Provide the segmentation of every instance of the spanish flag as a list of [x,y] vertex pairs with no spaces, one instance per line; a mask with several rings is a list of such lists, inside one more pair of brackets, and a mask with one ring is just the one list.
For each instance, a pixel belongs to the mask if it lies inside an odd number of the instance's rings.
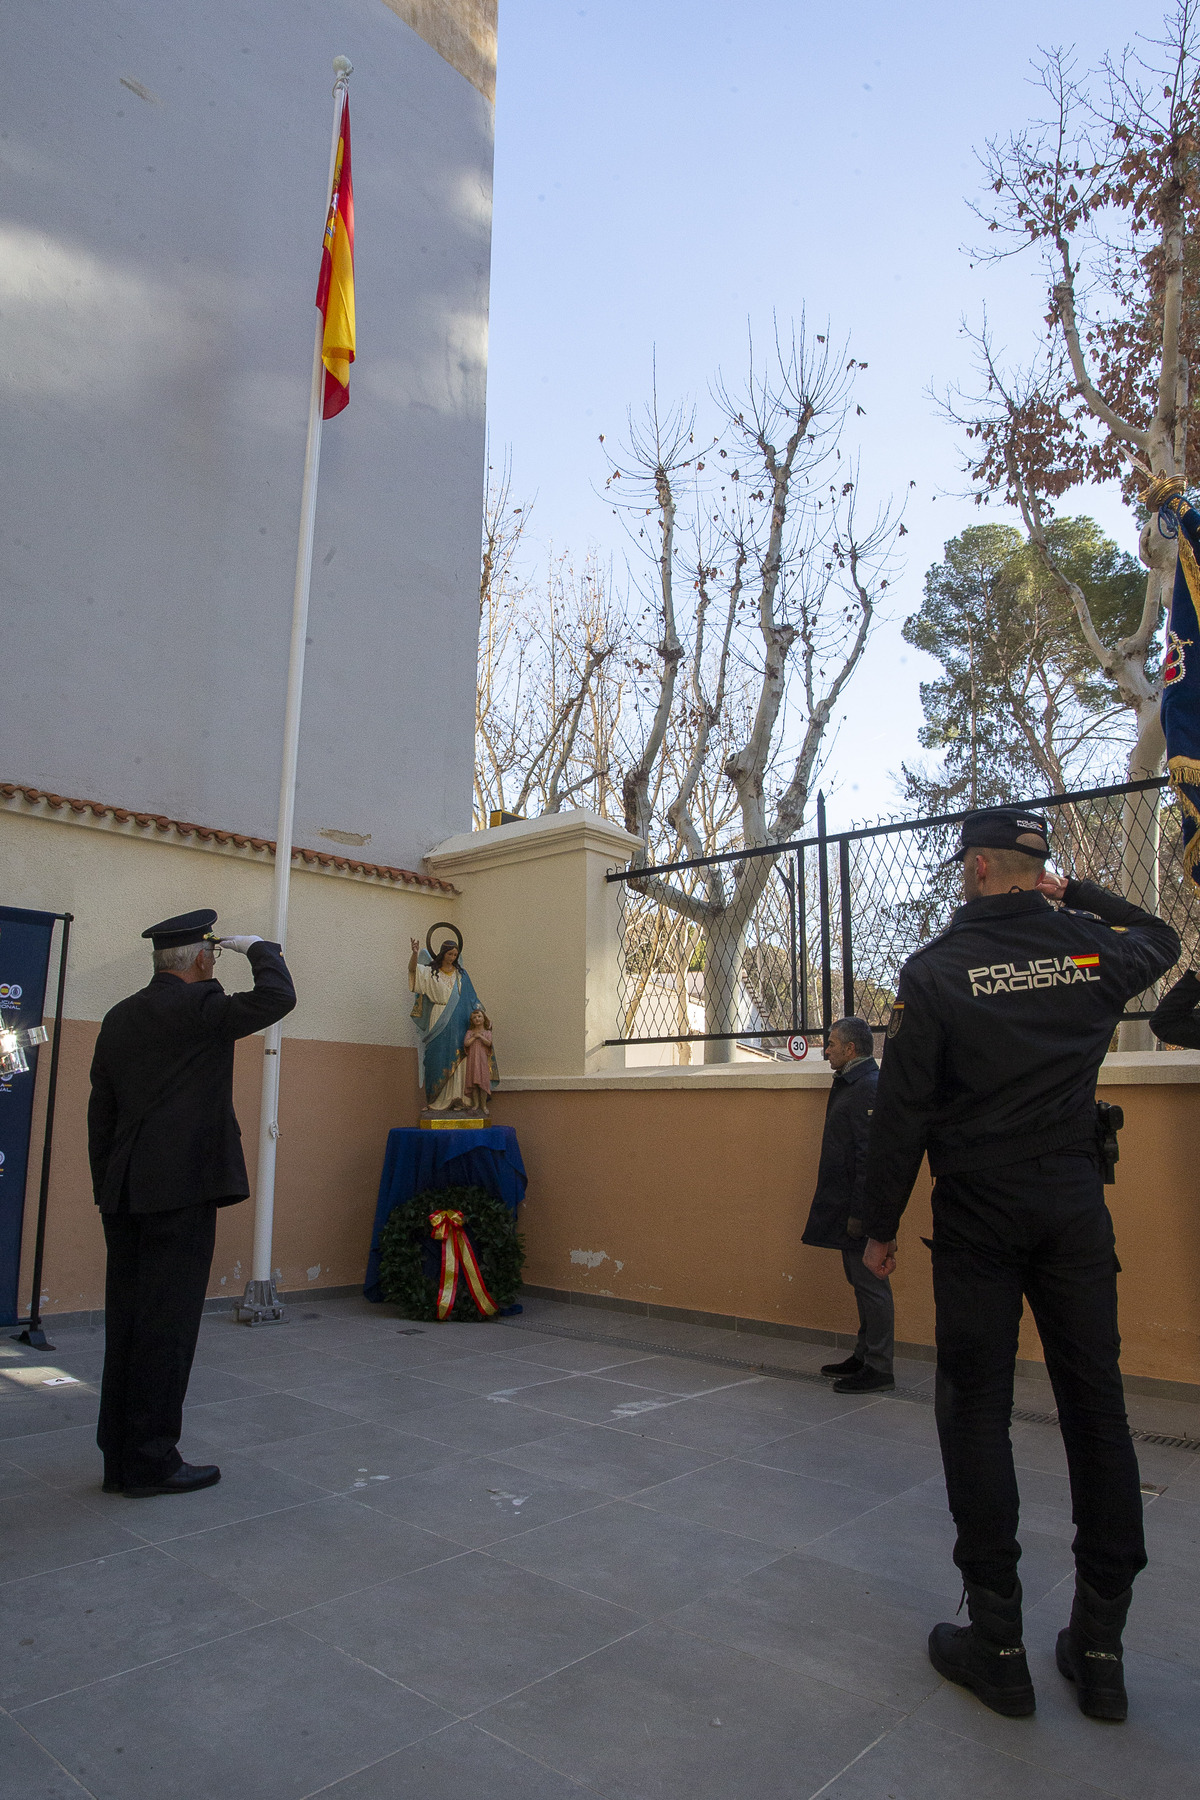
[[340,413],[349,404],[349,369],[355,358],[354,223],[348,95],[344,101],[327,222],[324,237],[316,302],[324,320],[322,359],[325,369],[322,418],[329,419]]

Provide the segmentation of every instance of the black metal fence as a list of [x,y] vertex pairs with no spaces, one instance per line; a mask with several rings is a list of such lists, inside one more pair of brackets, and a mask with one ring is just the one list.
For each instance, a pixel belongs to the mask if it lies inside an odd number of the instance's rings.
[[[941,866],[957,845],[963,812],[827,834],[823,798],[818,798],[816,837],[608,874],[622,889],[622,927],[617,1044],[740,1043],[771,1055],[795,1035],[824,1037],[835,1017],[854,1012],[881,1028],[891,1008],[901,964],[940,928],[962,896],[959,865]],[[1200,893],[1182,868],[1178,809],[1165,778],[1015,801],[1050,814],[1053,863],[1063,872],[1097,881],[1170,920],[1183,938],[1185,964],[1200,953]],[[1132,1000],[1126,1018],[1145,1018],[1150,995]]]

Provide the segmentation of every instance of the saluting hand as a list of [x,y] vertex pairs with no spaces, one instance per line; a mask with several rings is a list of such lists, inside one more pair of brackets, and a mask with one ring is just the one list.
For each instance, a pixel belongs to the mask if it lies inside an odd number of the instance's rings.
[[897,1242],[895,1238],[885,1245],[874,1239],[868,1239],[863,1254],[863,1265],[874,1275],[881,1280],[886,1279],[897,1267]]
[[1068,879],[1049,870],[1044,870],[1035,884],[1036,890],[1052,901],[1060,902],[1064,899],[1068,883]]
[[245,955],[251,946],[264,941],[257,935],[237,935],[220,939],[219,944],[222,949],[234,951]]

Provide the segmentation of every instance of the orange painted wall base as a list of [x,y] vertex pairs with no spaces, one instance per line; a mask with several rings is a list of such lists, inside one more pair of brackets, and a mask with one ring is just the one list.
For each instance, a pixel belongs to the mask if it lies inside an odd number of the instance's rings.
[[[363,1280],[387,1131],[395,1125],[415,1125],[419,1107],[416,1050],[398,1047],[284,1038],[283,1049],[274,1256],[284,1291],[356,1285]],[[43,1282],[43,1311],[49,1315],[104,1307],[104,1243],[100,1217],[92,1199],[86,1144],[87,1075],[99,1024],[66,1019],[63,1034]],[[221,1210],[209,1297],[240,1295],[249,1275],[253,1230],[253,1200]],[[236,1046],[235,1101],[253,1183],[262,1063],[261,1040],[252,1037]],[[39,1173],[35,1161],[28,1184],[20,1290],[22,1314],[28,1308]],[[42,1060],[32,1143],[41,1144],[46,1058]]]
[[[530,1181],[522,1218],[531,1286],[841,1335],[854,1329],[854,1304],[836,1252],[809,1249],[799,1242],[815,1180],[826,1095],[824,1088],[720,1088],[691,1092],[603,1087],[594,1090],[497,1091],[492,1105],[496,1122],[517,1128]],[[274,1258],[286,1292],[355,1286],[363,1277],[387,1130],[418,1121],[417,1052],[406,1048],[285,1038]],[[1105,1086],[1103,1096],[1126,1110],[1117,1183],[1108,1191],[1121,1263],[1120,1304],[1126,1373],[1151,1380],[1200,1384],[1200,1244],[1192,1224],[1200,1208],[1200,1166],[1194,1153],[1196,1085]],[[46,1315],[103,1307],[104,1238],[91,1195],[86,1153],[88,1068],[98,1026],[65,1021],[43,1292]],[[920,1239],[931,1231],[929,1181],[923,1171],[902,1228],[900,1266],[893,1281],[899,1341],[932,1347],[934,1336],[929,1256]],[[236,1297],[248,1276],[254,1211],[250,1202],[222,1211],[209,1297]],[[257,1039],[238,1045],[234,1097],[248,1148],[256,1142],[261,1053]],[[20,1295],[28,1303],[37,1167],[31,1170]],[[1022,1325],[1020,1356],[1040,1362],[1040,1343],[1028,1315]]]
[[[598,1087],[596,1091],[499,1091],[493,1109],[497,1121],[517,1128],[530,1180],[523,1221],[527,1247],[526,1279],[533,1285],[709,1314],[845,1334],[854,1329],[855,1307],[836,1252],[811,1249],[799,1242],[815,1180],[826,1094],[823,1089],[719,1089],[695,1092]],[[1108,1190],[1121,1263],[1120,1298],[1124,1369],[1131,1375],[1168,1382],[1200,1383],[1200,1246],[1192,1222],[1200,1209],[1200,1166],[1195,1155],[1196,1087],[1188,1085],[1105,1087],[1103,1096],[1126,1110],[1117,1183]],[[930,1183],[924,1169],[902,1226],[900,1263],[894,1279],[898,1340],[932,1347],[934,1315],[929,1256],[920,1239],[931,1234]],[[1020,1358],[1040,1363],[1040,1343],[1028,1312],[1021,1327]]]

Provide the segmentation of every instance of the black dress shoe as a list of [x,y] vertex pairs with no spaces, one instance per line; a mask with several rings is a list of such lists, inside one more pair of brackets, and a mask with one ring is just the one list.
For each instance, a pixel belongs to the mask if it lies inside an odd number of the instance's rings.
[[860,1394],[891,1390],[895,1387],[894,1375],[863,1366],[855,1373],[835,1381],[833,1385],[833,1392],[841,1394]]
[[820,1372],[823,1376],[836,1377],[849,1376],[857,1373],[866,1365],[855,1353],[842,1361],[821,1366]]
[[123,1490],[126,1497],[138,1498],[165,1495],[190,1493],[216,1484],[220,1479],[220,1469],[215,1465],[190,1465],[184,1462],[172,1474],[159,1483],[140,1485],[126,1485]]

